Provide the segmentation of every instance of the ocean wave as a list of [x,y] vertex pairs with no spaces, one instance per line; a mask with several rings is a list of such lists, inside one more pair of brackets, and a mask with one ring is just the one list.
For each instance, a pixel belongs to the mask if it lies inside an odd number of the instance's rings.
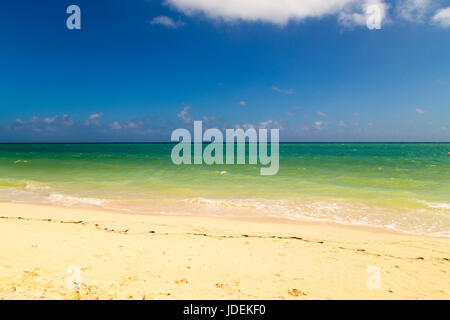
[[0,201],[4,201],[22,203],[52,204],[65,206],[96,207],[106,207],[108,200],[99,198],[83,197],[58,193],[50,193],[51,188],[45,184],[32,181],[28,181],[18,185],[16,182],[14,187],[5,187],[0,189]]
[[432,203],[425,201],[420,201],[430,208],[437,209],[443,209],[450,210],[450,203]]
[[41,190],[46,190],[50,188],[47,184],[32,180],[20,179],[14,179],[2,178],[4,179],[0,179],[0,188],[11,188],[28,190],[32,190],[36,191]]
[[54,193],[55,194],[50,194],[47,198],[48,201],[54,203],[61,204],[65,206],[74,206],[81,205],[96,206],[103,207],[109,202],[105,199],[95,198],[84,197],[80,197],[67,195]]
[[413,209],[382,207],[361,202],[341,199],[316,200],[306,199],[264,199],[260,198],[248,199],[176,198],[132,199],[118,199],[76,195],[57,191],[44,184],[33,181],[29,181],[19,188],[6,188],[0,189],[0,201],[49,204],[69,207],[100,208],[110,210],[117,210],[131,213],[173,215],[191,215],[216,217],[267,218],[301,221],[321,222],[381,228],[394,231],[412,234],[446,237],[450,237],[450,216],[447,211],[450,207],[449,203],[430,203],[422,201],[426,206]]
[[37,191],[46,190],[50,189],[49,186],[43,183],[38,182],[34,181],[26,181],[25,184],[24,189],[26,190],[30,190]]
[[[381,228],[409,234],[450,237],[450,216],[437,214],[423,209],[407,209],[381,207],[348,200],[324,201],[301,200],[303,201],[283,200],[251,199],[216,199],[195,198],[182,200],[192,211],[203,215],[220,213],[227,216],[254,216],[259,217],[264,216],[277,219],[286,219],[297,221],[321,222],[360,226]],[[434,204],[429,208],[442,208],[449,209],[444,204]]]

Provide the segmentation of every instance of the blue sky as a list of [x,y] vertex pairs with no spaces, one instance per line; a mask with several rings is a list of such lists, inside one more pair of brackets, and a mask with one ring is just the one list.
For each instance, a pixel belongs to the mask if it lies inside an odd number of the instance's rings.
[[[171,130],[181,127],[191,129],[193,120],[203,120],[206,127],[231,128],[279,128],[282,141],[450,141],[450,1],[410,0],[331,0],[263,0],[259,1],[206,0],[52,1],[2,1],[0,10],[0,142],[18,142],[169,141]],[[68,30],[66,8],[74,3],[81,8],[81,30]],[[380,6],[381,29],[370,30],[366,25],[368,5]]]

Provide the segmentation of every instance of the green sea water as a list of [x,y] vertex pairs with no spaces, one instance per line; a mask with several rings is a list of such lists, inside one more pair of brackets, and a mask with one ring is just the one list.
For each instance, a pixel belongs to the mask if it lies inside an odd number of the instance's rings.
[[255,218],[262,217],[296,220],[320,221],[380,227],[411,233],[450,237],[450,157],[446,155],[450,150],[450,144],[438,143],[423,144],[419,143],[375,143],[287,144],[281,143],[280,148],[280,169],[276,176],[260,176],[260,165],[173,165],[170,156],[174,144],[0,144],[0,201],[39,203],[79,207],[95,207],[147,214],[176,214]]

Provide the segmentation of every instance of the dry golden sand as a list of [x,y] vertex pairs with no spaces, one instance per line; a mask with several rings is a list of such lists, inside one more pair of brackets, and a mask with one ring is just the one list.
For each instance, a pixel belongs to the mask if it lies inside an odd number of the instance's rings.
[[[197,217],[177,217],[132,215],[98,211],[19,204],[0,203],[0,298],[5,299],[408,299],[450,299],[450,239],[420,237],[360,229],[317,224],[298,224],[238,221]],[[70,291],[66,285],[71,265],[81,269],[81,288]],[[380,288],[370,290],[367,285],[369,266],[380,268]]]

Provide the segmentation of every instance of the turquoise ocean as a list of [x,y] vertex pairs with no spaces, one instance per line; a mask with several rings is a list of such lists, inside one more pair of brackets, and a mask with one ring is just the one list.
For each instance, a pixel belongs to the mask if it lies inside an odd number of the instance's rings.
[[36,203],[72,207],[100,208],[131,213],[150,214],[212,216],[217,217],[274,218],[289,221],[312,221],[377,227],[406,233],[445,237],[450,237],[450,157],[446,155],[450,150],[450,143],[280,143],[280,169],[276,176],[260,176],[260,165],[173,165],[170,155],[174,144],[0,144],[0,202]]

